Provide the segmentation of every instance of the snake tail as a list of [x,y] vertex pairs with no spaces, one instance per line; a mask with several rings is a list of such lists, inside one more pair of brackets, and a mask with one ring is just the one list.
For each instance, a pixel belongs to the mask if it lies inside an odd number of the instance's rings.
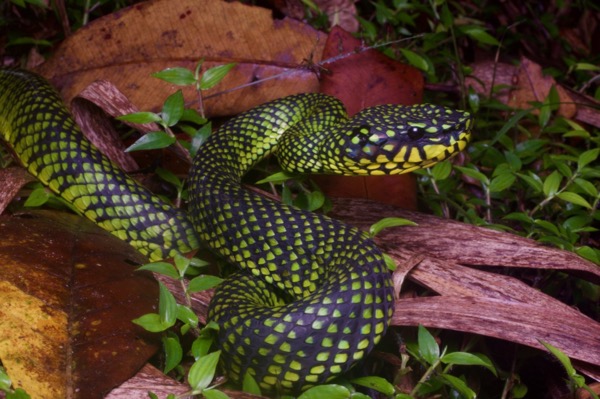
[[30,72],[13,69],[0,69],[0,136],[7,143],[30,173],[53,191],[75,207],[84,216],[119,238],[127,241],[139,251],[154,260],[166,258],[178,252],[184,253],[199,247],[195,230],[185,214],[167,204],[117,168],[84,137],[57,93],[44,78]]

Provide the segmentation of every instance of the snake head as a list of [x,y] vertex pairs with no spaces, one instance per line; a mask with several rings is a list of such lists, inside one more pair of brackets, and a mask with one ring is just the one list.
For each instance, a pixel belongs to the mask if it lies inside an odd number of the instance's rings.
[[467,112],[429,104],[422,104],[413,106],[385,105],[369,108],[362,111],[349,121],[337,134],[327,138],[323,143],[321,151],[325,173],[368,175],[397,174],[409,172],[416,169],[430,167],[436,163],[453,156],[464,149],[469,141],[474,118]]

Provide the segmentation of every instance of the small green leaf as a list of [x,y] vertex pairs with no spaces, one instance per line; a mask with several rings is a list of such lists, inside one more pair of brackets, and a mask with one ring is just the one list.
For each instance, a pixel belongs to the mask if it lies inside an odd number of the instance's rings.
[[599,192],[595,185],[589,181],[581,178],[575,178],[574,183],[582,189],[587,194],[594,198],[598,196]]
[[440,354],[439,350],[439,346],[433,336],[426,328],[419,324],[418,331],[418,346],[419,352],[423,358],[427,363],[431,365],[435,363],[439,358]]
[[600,265],[600,250],[592,248],[588,246],[583,246],[578,248],[577,247],[576,253],[581,256],[595,263]]
[[123,121],[132,123],[136,124],[140,124],[155,123],[162,122],[160,115],[152,112],[139,112],[118,116],[116,119]]
[[551,353],[556,357],[563,366],[569,377],[570,378],[577,374],[576,371],[572,365],[571,361],[568,356],[559,349],[549,343],[540,340],[539,342]]
[[309,211],[314,211],[322,207],[325,201],[325,197],[323,193],[320,191],[313,191],[309,193],[308,193],[306,197],[307,199],[307,204],[306,209]]
[[490,359],[486,356],[481,354],[477,355],[471,353],[465,352],[453,352],[443,356],[440,360],[446,364],[469,365],[473,365],[482,366],[490,370],[493,374],[497,376],[497,372]]
[[176,270],[174,266],[170,263],[164,262],[156,262],[152,263],[146,264],[135,270],[145,270],[158,273],[175,279],[179,279],[179,275]]
[[528,391],[528,389],[526,385],[519,383],[515,384],[511,390],[512,396],[515,399],[519,399],[525,397]]
[[470,177],[478,181],[483,184],[483,185],[488,186],[490,182],[487,176],[477,170],[473,168],[460,166],[456,166],[456,168],[469,177]]
[[136,319],[132,320],[132,322],[142,327],[146,330],[152,332],[161,332],[171,327],[173,324],[166,323],[162,321],[161,317],[156,313],[150,313],[142,316]]
[[391,396],[395,393],[395,389],[393,385],[388,381],[382,377],[374,376],[369,376],[365,377],[361,377],[350,380],[351,383],[375,390],[382,393],[387,396]]
[[558,171],[555,171],[545,178],[543,185],[543,192],[546,197],[551,197],[555,196],[563,177]]
[[495,38],[483,30],[483,28],[476,26],[466,26],[461,28],[461,31],[477,41],[483,44],[498,46],[500,45],[500,42]]
[[177,314],[177,304],[175,299],[173,295],[163,283],[159,282],[159,315],[162,323],[172,325],[175,323]]
[[163,105],[162,112],[162,118],[167,126],[171,127],[178,123],[184,112],[184,99],[182,91],[178,89],[178,91],[170,95],[165,101]]
[[326,385],[319,385],[311,388],[306,391],[300,395],[297,399],[321,399],[325,398],[330,399],[349,399],[351,396],[351,392],[345,387],[341,385],[333,384],[328,384]]
[[543,184],[540,178],[536,175],[531,172],[530,171],[531,175],[526,175],[521,173],[517,173],[518,178],[519,177],[523,180],[537,193],[541,193],[543,189]]
[[392,227],[401,226],[417,226],[416,223],[406,219],[397,217],[388,217],[380,220],[372,225],[369,230],[369,235],[374,238],[378,234],[384,229]]
[[592,207],[590,203],[580,195],[576,193],[566,191],[558,194],[557,193],[557,197],[564,201],[569,202],[576,205],[582,206],[588,209],[592,209]]
[[188,374],[188,383],[195,392],[207,388],[212,381],[213,380],[221,351],[219,350],[203,356],[195,362],[191,367]]
[[247,372],[244,375],[242,388],[243,392],[244,392],[255,395],[260,396],[262,395],[261,390],[258,384],[254,378]]
[[208,120],[200,115],[195,109],[185,108],[182,115],[180,121],[192,122],[198,125],[202,125],[207,124]]
[[476,393],[468,387],[464,381],[452,375],[448,374],[443,374],[439,376],[445,383],[460,393],[462,398],[472,399],[476,398]]
[[178,189],[180,189],[183,187],[183,183],[174,173],[167,169],[158,167],[155,171],[158,176],[163,180],[171,184]]
[[503,191],[512,186],[512,185],[516,179],[515,175],[511,173],[505,173],[495,177],[491,180],[489,188],[490,192],[499,192]]
[[395,260],[389,255],[387,253],[383,253],[383,258],[388,270],[393,271],[395,271],[398,265],[397,265]]
[[423,71],[427,72],[429,69],[429,63],[422,57],[418,54],[412,51],[405,48],[401,48],[400,50],[409,63],[413,66]]
[[170,135],[165,132],[161,131],[157,131],[153,132],[149,132],[141,137],[134,143],[125,150],[125,152],[137,151],[142,150],[146,150],[159,149],[167,147],[172,144],[175,143],[176,139]]
[[167,82],[173,84],[181,86],[191,85],[195,83],[195,79],[193,71],[186,68],[180,67],[174,67],[165,69],[159,72],[153,73],[152,76]]
[[199,320],[197,314],[188,307],[177,303],[177,319],[184,323],[188,324],[194,327],[198,325]]
[[52,197],[51,193],[47,191],[47,189],[43,187],[40,187],[33,190],[28,197],[24,204],[25,207],[38,207],[43,205]]
[[230,397],[225,393],[217,389],[206,389],[202,391],[202,393],[205,399],[229,399]]
[[594,161],[597,159],[600,153],[600,148],[593,148],[595,149],[588,150],[580,154],[577,161],[578,165],[577,169],[580,170],[585,166]]
[[200,89],[203,90],[209,89],[213,87],[219,83],[227,74],[233,67],[237,65],[236,63],[231,63],[223,65],[217,66],[207,69],[202,75],[200,82]]
[[188,286],[187,292],[191,294],[192,293],[198,292],[212,288],[213,288],[219,284],[224,280],[220,277],[209,275],[202,275],[196,277],[191,280]]
[[170,336],[166,336],[162,338],[162,341],[165,353],[165,363],[163,372],[166,374],[173,370],[176,366],[180,364],[183,354],[182,348],[178,338],[174,335]]
[[265,178],[260,180],[256,182],[256,184],[273,183],[277,184],[282,183],[289,180],[293,178],[293,175],[291,175],[283,171],[281,171],[270,175]]
[[446,179],[450,174],[452,170],[452,163],[447,160],[438,163],[431,168],[430,170],[433,177],[436,181],[440,181]]

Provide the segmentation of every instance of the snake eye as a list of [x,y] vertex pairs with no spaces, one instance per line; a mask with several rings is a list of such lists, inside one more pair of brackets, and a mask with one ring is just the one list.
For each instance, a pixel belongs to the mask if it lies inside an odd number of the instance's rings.
[[412,140],[417,140],[423,137],[425,133],[424,129],[420,127],[412,126],[407,131],[408,137]]

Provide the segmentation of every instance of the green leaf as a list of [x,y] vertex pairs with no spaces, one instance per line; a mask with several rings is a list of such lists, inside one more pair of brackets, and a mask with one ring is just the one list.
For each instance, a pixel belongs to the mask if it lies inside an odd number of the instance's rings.
[[181,121],[191,122],[199,125],[203,125],[207,123],[209,121],[208,120],[200,115],[195,109],[185,108],[181,117],[180,120]]
[[452,13],[453,12],[450,12],[449,8],[446,2],[444,2],[441,9],[440,14],[440,19],[445,28],[451,28],[454,23],[454,19]]
[[429,63],[422,57],[416,53],[412,51],[405,48],[401,48],[400,50],[409,63],[413,66],[423,71],[427,72],[429,69]]
[[425,361],[430,365],[434,364],[439,358],[440,354],[439,350],[439,346],[433,336],[426,328],[419,324],[418,331],[418,346],[419,352]]
[[387,396],[391,396],[395,393],[395,389],[393,385],[388,381],[382,377],[374,376],[369,376],[365,377],[356,378],[349,381],[353,384],[358,385],[372,389],[382,393]]
[[545,196],[549,198],[555,196],[563,177],[558,171],[553,171],[550,175],[545,178],[543,185],[543,192]]
[[598,196],[599,193],[598,190],[594,184],[587,180],[579,178],[575,178],[574,183],[582,189],[587,194],[594,198]]
[[463,32],[480,43],[489,45],[500,46],[500,42],[495,38],[483,30],[483,28],[476,26],[466,26],[459,29]]
[[188,374],[188,382],[192,389],[192,390],[197,391],[207,388],[212,381],[213,380],[221,351],[219,350],[203,356],[194,363],[191,367]]
[[590,203],[580,195],[576,193],[566,191],[558,194],[557,193],[557,197],[564,201],[569,202],[576,205],[582,206],[588,209],[592,209],[592,207]]
[[146,330],[152,332],[161,332],[171,327],[174,324],[165,323],[157,313],[150,313],[142,316],[136,319],[132,320],[132,322],[142,327]]
[[314,211],[322,207],[325,201],[325,197],[323,193],[320,191],[313,191],[309,193],[308,192],[306,197],[307,199],[307,205],[306,209],[309,211]]
[[177,304],[175,299],[173,295],[163,283],[159,282],[159,315],[162,323],[169,325],[173,325],[175,323],[177,314]]
[[200,82],[200,89],[203,90],[209,89],[213,87],[219,83],[227,74],[233,67],[237,65],[236,63],[230,63],[228,64],[222,65],[210,68],[205,71],[202,75]]
[[153,73],[152,76],[160,79],[169,83],[181,86],[191,85],[196,82],[194,72],[186,68],[180,67],[174,67],[165,69],[159,72]]
[[543,184],[541,180],[538,175],[531,173],[530,171],[531,175],[526,175],[521,173],[517,173],[517,176],[521,178],[523,180],[537,193],[541,193],[543,189]]
[[158,273],[169,277],[174,279],[178,279],[179,275],[176,270],[174,266],[170,263],[164,262],[156,262],[152,263],[146,264],[136,269],[137,270],[144,270]]
[[594,161],[597,159],[600,153],[600,148],[593,148],[595,149],[588,150],[580,154],[577,161],[578,165],[577,169],[580,170],[585,166]]
[[43,187],[40,187],[33,190],[28,197],[24,204],[25,207],[38,207],[43,205],[52,197],[51,193],[47,191],[47,189]]
[[450,175],[452,168],[452,163],[447,160],[445,160],[434,165],[430,170],[433,177],[436,181],[440,181],[445,179]]
[[194,327],[196,327],[199,321],[196,313],[188,307],[177,303],[177,319],[184,323],[188,324]]
[[289,174],[284,171],[280,171],[272,174],[256,182],[256,184],[273,183],[277,184],[282,183],[289,180],[293,178],[293,177],[294,176]]
[[165,363],[163,372],[166,374],[175,368],[181,362],[183,353],[181,345],[178,338],[174,335],[170,336],[166,336],[162,338],[162,341],[165,353]]
[[198,292],[212,288],[213,288],[219,284],[224,280],[220,277],[209,275],[202,275],[194,278],[190,281],[188,287],[187,292],[191,294],[192,293]]
[[261,390],[258,384],[254,378],[247,372],[244,375],[242,387],[243,392],[249,393],[255,395],[260,396],[262,395]]
[[492,372],[497,377],[497,372],[490,359],[486,356],[481,354],[477,355],[466,352],[453,352],[443,356],[440,361],[446,364],[469,365],[483,366]]
[[476,393],[468,387],[464,381],[452,375],[448,374],[443,374],[439,376],[445,383],[460,393],[463,398],[472,399],[476,398]]
[[549,343],[539,340],[539,341],[550,353],[556,357],[563,366],[569,377],[570,378],[578,373],[576,371],[572,365],[571,361],[568,356],[559,349]]
[[478,181],[483,184],[483,185],[488,186],[490,182],[487,176],[475,169],[467,167],[457,166],[456,167],[456,168],[469,177],[470,177]]
[[296,398],[299,399],[321,399],[325,398],[330,399],[349,399],[351,396],[351,392],[345,387],[341,385],[333,384],[328,384],[326,385],[319,385],[311,388],[306,391]]
[[515,399],[519,399],[525,397],[528,391],[528,389],[526,385],[519,383],[515,385],[514,385],[512,389],[511,388],[512,397]]
[[600,251],[597,249],[592,248],[588,246],[583,246],[578,248],[577,247],[576,253],[584,258],[589,260],[595,263],[600,265]]
[[149,132],[141,137],[134,143],[125,150],[125,152],[137,151],[142,150],[146,150],[159,149],[167,147],[172,144],[175,143],[176,139],[170,135],[165,132],[161,131],[157,131],[153,132]]
[[155,123],[162,122],[162,118],[158,114],[151,112],[138,112],[119,116],[116,119],[123,121],[132,123],[136,124],[140,124]]
[[499,192],[503,191],[512,186],[512,185],[516,179],[515,175],[509,172],[510,173],[505,173],[497,176],[492,179],[490,183],[489,190],[492,192]]
[[5,391],[5,392],[9,390],[12,384],[12,382],[10,378],[1,365],[0,368],[0,391]]
[[183,183],[174,173],[167,169],[158,167],[155,171],[158,176],[163,180],[171,184],[178,189],[180,189],[183,187]]
[[397,267],[396,261],[389,255],[386,253],[381,254],[383,255],[384,261],[389,271],[395,271]]
[[369,230],[370,237],[374,237],[378,234],[384,229],[397,226],[417,226],[416,223],[406,219],[397,217],[388,217],[380,220],[372,225]]
[[205,399],[229,399],[230,397],[225,393],[217,389],[207,389],[202,391],[203,394]]
[[165,101],[163,105],[162,112],[162,117],[166,125],[170,127],[178,123],[184,112],[184,99],[182,91],[178,89],[178,91],[170,95]]

